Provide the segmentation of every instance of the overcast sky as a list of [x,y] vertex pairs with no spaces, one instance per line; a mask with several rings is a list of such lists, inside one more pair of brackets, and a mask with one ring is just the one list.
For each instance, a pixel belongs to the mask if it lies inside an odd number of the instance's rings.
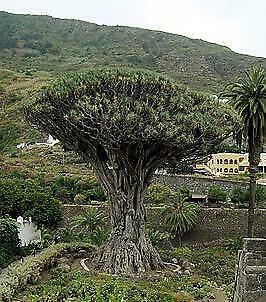
[[198,38],[228,46],[236,52],[259,56],[266,57],[266,0],[0,0],[0,10],[16,13],[47,14],[55,17],[64,18],[71,18],[83,20],[100,24],[113,25],[126,25],[159,30],[183,35],[194,38]]

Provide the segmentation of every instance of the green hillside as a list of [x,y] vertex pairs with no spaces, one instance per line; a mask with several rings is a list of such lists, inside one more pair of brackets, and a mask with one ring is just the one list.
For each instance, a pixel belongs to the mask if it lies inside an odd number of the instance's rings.
[[266,59],[237,54],[226,47],[196,39],[192,39],[178,35],[156,31],[120,26],[110,26],[98,25],[82,21],[57,19],[48,16],[17,15],[4,12],[0,12],[0,61],[3,67],[32,74],[36,71],[47,71],[53,74],[71,70],[81,70],[96,66],[116,65],[141,67],[167,74],[181,83],[200,90],[216,92],[221,89],[223,83],[236,76],[252,64],[261,64],[266,67]]
[[[203,41],[163,32],[120,26],[102,26],[82,21],[57,19],[47,16],[17,15],[0,11],[0,165],[9,166],[27,165],[31,169],[35,169],[39,165],[43,170],[45,165],[49,166],[48,170],[56,165],[49,163],[48,157],[37,151],[23,153],[16,149],[16,145],[23,142],[29,143],[41,139],[41,135],[25,122],[23,114],[23,106],[34,94],[37,89],[62,72],[69,71],[79,71],[98,66],[125,66],[143,68],[163,73],[175,79],[180,83],[195,89],[215,93],[219,92],[225,83],[238,75],[252,64],[262,64],[266,69],[266,59],[237,54],[226,47]],[[60,151],[54,158],[62,158]]]

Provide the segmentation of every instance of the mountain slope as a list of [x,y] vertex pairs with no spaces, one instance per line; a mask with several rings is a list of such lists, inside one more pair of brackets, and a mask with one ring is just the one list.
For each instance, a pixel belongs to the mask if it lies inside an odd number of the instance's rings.
[[120,26],[102,26],[82,21],[57,19],[47,16],[16,15],[0,11],[0,61],[3,67],[19,71],[31,70],[33,74],[35,70],[55,73],[73,70],[81,70],[96,66],[116,65],[121,66],[131,66],[145,68],[166,74],[183,84],[200,90],[218,92],[225,82],[237,76],[252,64],[262,64],[266,69],[266,59],[237,54],[226,47],[211,43],[178,35],[156,31]]

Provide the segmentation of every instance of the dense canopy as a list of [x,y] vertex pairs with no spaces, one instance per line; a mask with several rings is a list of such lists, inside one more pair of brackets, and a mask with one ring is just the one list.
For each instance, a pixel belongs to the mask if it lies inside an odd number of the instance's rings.
[[[192,155],[187,152],[192,148],[191,152],[203,153],[228,134],[231,130],[232,124],[231,113],[227,107],[216,99],[195,93],[179,86],[168,79],[156,74],[140,71],[106,70],[93,70],[83,74],[77,74],[64,77],[51,86],[42,91],[30,109],[31,120],[40,128],[54,135],[71,148],[80,151],[81,144],[86,150],[89,145],[95,146],[99,144],[115,148],[123,148],[129,144],[133,149],[135,144],[153,144],[167,148],[170,154],[181,158]],[[199,151],[199,145],[205,146]]]

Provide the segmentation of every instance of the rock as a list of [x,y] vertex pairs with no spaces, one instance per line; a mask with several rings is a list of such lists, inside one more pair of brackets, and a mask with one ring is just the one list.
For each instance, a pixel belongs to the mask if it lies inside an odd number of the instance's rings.
[[78,251],[78,256],[83,257],[87,256],[88,255],[88,251],[84,250],[85,249],[81,249],[79,250]]
[[172,258],[171,260],[174,264],[178,264],[178,260],[176,258]]
[[191,271],[187,269],[183,272],[184,275],[188,275],[188,276],[192,275]]
[[192,263],[188,261],[184,261],[182,265],[182,267],[186,270],[191,270],[195,268],[195,264]]

